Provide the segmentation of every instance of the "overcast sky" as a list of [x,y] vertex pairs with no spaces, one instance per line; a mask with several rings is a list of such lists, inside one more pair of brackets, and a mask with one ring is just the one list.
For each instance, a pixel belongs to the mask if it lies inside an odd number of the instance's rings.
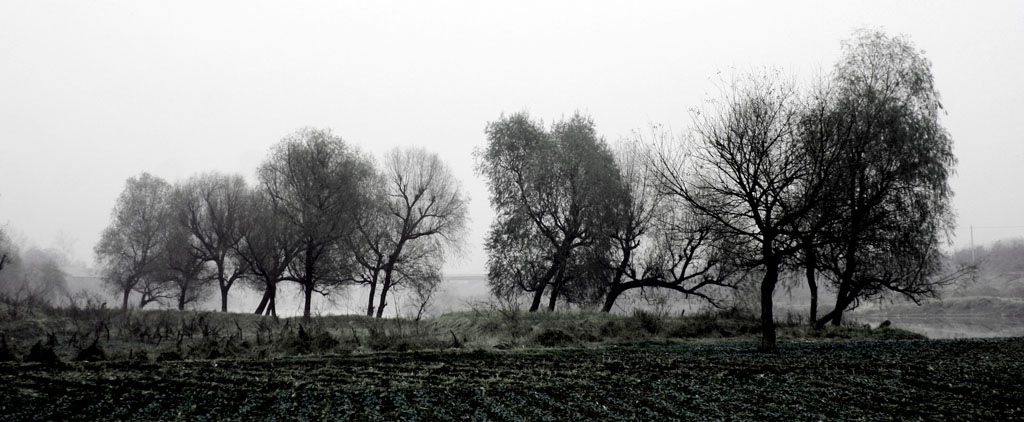
[[448,273],[484,273],[482,238],[492,217],[484,183],[474,175],[472,150],[485,143],[484,126],[504,113],[526,110],[547,123],[578,110],[592,115],[603,137],[611,141],[658,122],[682,132],[689,124],[688,108],[698,105],[715,87],[716,73],[775,66],[800,79],[828,70],[840,51],[840,42],[858,27],[879,27],[892,34],[906,34],[929,59],[948,114],[942,120],[954,139],[959,165],[952,182],[959,219],[956,246],[969,244],[969,225],[1015,227],[974,229],[976,243],[1024,234],[1024,145],[1020,123],[1024,116],[1024,2],[612,2],[204,2],[15,1],[0,1],[0,222],[20,240],[43,247],[70,245],[75,258],[92,263],[92,249],[127,178],[145,170],[173,182],[203,171],[239,172],[253,182],[255,169],[278,139],[303,126],[326,127],[376,157],[394,146],[421,146],[443,154],[472,198],[468,255],[447,267]]

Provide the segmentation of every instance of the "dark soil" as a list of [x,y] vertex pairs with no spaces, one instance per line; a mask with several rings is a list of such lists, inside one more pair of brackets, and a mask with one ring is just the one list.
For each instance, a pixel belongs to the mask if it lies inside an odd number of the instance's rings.
[[524,351],[458,351],[412,352],[269,360],[229,360],[141,362],[69,362],[59,365],[31,363],[0,363],[0,419],[7,420],[450,420],[914,420],[1024,420],[1024,339],[938,341],[920,340],[787,343],[776,356],[755,353],[753,343],[685,344],[639,344],[591,349],[559,349]]

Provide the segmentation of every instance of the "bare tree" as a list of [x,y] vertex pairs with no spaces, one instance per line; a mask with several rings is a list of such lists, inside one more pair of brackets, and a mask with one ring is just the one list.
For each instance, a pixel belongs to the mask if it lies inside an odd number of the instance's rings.
[[656,166],[661,187],[667,193],[679,197],[700,214],[714,221],[721,236],[733,239],[736,262],[762,270],[764,274],[759,286],[762,330],[761,351],[776,351],[773,297],[784,262],[800,250],[796,240],[803,231],[812,230],[803,223],[816,207],[824,186],[821,177],[834,162],[823,150],[806,145],[798,124],[802,107],[793,85],[781,82],[778,75],[770,75],[750,76],[735,80],[723,99],[708,110],[695,112],[695,152],[692,166],[680,167],[666,160]]
[[352,277],[354,282],[369,286],[369,291],[366,312],[366,316],[374,316],[377,297],[376,293],[382,279],[382,275],[393,245],[393,234],[397,231],[392,228],[395,219],[388,213],[386,191],[386,183],[383,177],[379,174],[370,180],[369,190],[372,197],[356,218],[356,229],[347,237],[346,242],[347,249],[351,252],[357,264],[355,273]]
[[[380,279],[380,295],[376,313],[377,318],[382,317],[390,289],[401,285],[407,280],[414,282],[428,279],[431,272],[422,270],[428,267],[438,268],[444,259],[445,252],[456,251],[463,234],[467,217],[467,200],[458,181],[437,154],[421,149],[394,149],[385,156],[382,169],[384,206],[374,210],[384,213],[373,226],[378,231],[366,230],[363,238],[369,243],[362,248],[368,255],[359,259],[365,272],[372,274],[370,280]],[[374,286],[375,282],[371,287],[371,304]]]
[[[165,244],[164,240],[167,208],[164,202],[170,191],[170,185],[163,180],[147,173],[129,178],[113,209],[110,223],[102,234],[101,239],[94,249],[101,268],[104,282],[108,288],[122,295],[122,309],[127,310],[129,294],[143,282],[147,284],[153,283],[152,276],[159,271],[160,248]],[[150,292],[155,289],[142,288],[142,292]],[[144,293],[144,299],[152,296]]]
[[412,292],[411,296],[416,307],[415,321],[420,321],[427,312],[433,299],[439,290],[443,280],[440,268],[429,264],[429,261],[426,265],[417,269],[415,273],[409,277],[411,281],[409,284]]
[[221,311],[227,312],[228,294],[234,283],[245,275],[247,270],[244,260],[240,259],[233,253],[242,236],[241,219],[247,189],[244,179],[239,175],[227,175],[216,173],[209,173],[192,177],[186,182],[175,187],[173,205],[180,224],[187,228],[194,241],[190,242],[193,246],[199,259],[213,264],[214,270],[213,275],[218,284],[221,296]]
[[340,242],[354,230],[354,222],[367,197],[363,188],[374,174],[371,161],[341,139],[326,130],[303,129],[283,140],[272,150],[271,155],[261,166],[258,172],[263,189],[294,232],[300,246],[298,256],[291,263],[287,279],[299,283],[304,293],[304,317],[310,317],[312,292],[317,292],[326,295],[343,281],[350,279],[353,264],[351,255],[336,253]]
[[720,249],[722,242],[716,242],[712,221],[695,214],[687,203],[674,196],[659,194],[655,172],[649,170],[647,162],[665,164],[671,158],[667,149],[675,146],[667,142],[668,134],[656,127],[653,132],[655,143],[647,143],[638,132],[636,142],[620,143],[615,152],[622,185],[613,208],[613,224],[605,226],[604,235],[608,244],[597,258],[598,265],[605,271],[600,276],[607,283],[601,288],[604,296],[602,311],[609,312],[621,294],[634,289],[666,289],[705,299],[717,305],[710,291],[717,287],[731,287],[739,279],[732,276],[733,268],[728,266]]
[[167,277],[165,268],[161,268],[140,279],[138,283],[133,287],[133,291],[139,294],[139,308],[142,309],[147,305],[153,303],[160,305],[164,305],[176,298],[177,294],[174,284],[171,279]]

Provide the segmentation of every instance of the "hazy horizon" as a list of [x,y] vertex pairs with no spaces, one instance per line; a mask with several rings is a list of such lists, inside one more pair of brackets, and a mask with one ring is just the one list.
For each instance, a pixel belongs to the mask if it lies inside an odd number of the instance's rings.
[[468,2],[344,4],[325,2],[280,5],[273,3],[106,3],[58,2],[3,2],[0,9],[0,183],[0,224],[23,243],[68,250],[73,259],[92,264],[92,249],[127,178],[145,171],[174,182],[208,170],[242,174],[253,184],[255,170],[273,144],[300,127],[326,127],[375,157],[397,146],[420,146],[442,154],[471,197],[466,255],[445,265],[446,274],[480,275],[486,271],[482,240],[492,217],[484,182],[474,174],[473,149],[484,144],[484,125],[505,113],[527,110],[547,123],[578,110],[593,116],[600,134],[611,142],[657,122],[680,132],[689,126],[689,110],[716,89],[717,74],[774,66],[802,81],[827,71],[854,29],[869,26],[908,36],[930,61],[946,111],[941,120],[951,134],[959,164],[951,182],[959,222],[953,246],[959,247],[975,244],[1024,235],[1023,202],[1016,188],[1024,150],[1014,118],[1024,107],[1024,83],[1017,73],[1024,65],[1024,4],[1009,1],[974,4],[955,2],[723,2],[709,3],[517,2],[500,4]]

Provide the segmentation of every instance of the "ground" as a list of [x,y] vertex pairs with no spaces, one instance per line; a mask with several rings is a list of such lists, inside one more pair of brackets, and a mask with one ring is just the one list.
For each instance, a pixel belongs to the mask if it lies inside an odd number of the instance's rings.
[[616,420],[1024,420],[1024,338],[974,340],[796,340],[782,343],[779,354],[759,354],[750,340],[639,341],[588,347],[511,350],[450,350],[363,353],[258,360],[244,359],[30,363],[0,363],[0,420]]

